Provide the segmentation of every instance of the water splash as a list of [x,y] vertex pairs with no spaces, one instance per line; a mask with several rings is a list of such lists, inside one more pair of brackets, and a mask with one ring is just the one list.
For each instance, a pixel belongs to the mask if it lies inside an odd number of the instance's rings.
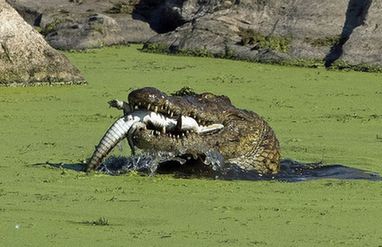
[[[278,174],[270,175],[264,175],[254,171],[245,170],[234,164],[225,163],[222,155],[219,152],[212,150],[205,152],[203,162],[186,157],[180,157],[173,153],[169,152],[149,152],[131,156],[109,156],[100,167],[99,171],[112,175],[118,175],[127,173],[132,171],[136,171],[151,175],[155,175],[163,164],[188,172],[190,176],[198,176],[226,180],[274,180],[290,182],[298,182],[319,179],[358,179],[376,181],[381,181],[382,179],[378,174],[338,164],[331,165],[327,165],[320,163],[304,163],[288,159],[282,160],[280,165],[281,169]],[[182,169],[196,164],[195,163],[202,164],[203,169]]]
[[146,173],[150,175],[154,175],[158,168],[161,163],[168,162],[178,162],[179,164],[183,164],[187,161],[183,159],[170,152],[148,152],[143,154],[128,156],[110,156],[107,158],[105,160],[98,169],[100,171],[106,173],[110,175],[118,175],[128,173],[134,171]]

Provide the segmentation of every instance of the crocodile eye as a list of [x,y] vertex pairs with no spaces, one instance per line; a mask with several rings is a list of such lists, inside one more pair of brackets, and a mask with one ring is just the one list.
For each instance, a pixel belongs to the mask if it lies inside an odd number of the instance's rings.
[[216,96],[210,93],[205,93],[203,96],[203,98],[210,99],[217,97]]

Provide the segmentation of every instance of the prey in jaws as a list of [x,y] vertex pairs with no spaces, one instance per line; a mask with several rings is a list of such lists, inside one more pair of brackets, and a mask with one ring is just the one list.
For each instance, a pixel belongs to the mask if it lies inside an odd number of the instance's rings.
[[145,151],[157,151],[170,152],[180,157],[188,156],[203,161],[207,152],[218,152],[224,159],[225,165],[236,166],[246,170],[254,170],[261,174],[276,174],[280,168],[280,160],[279,143],[271,127],[256,113],[234,107],[227,96],[219,96],[209,93],[170,96],[155,88],[148,87],[132,91],[128,96],[128,102],[117,100],[109,101],[110,106],[123,110],[124,114],[110,127],[101,139],[87,165],[87,171],[97,169],[105,157],[122,139],[126,138],[133,153],[138,149]]

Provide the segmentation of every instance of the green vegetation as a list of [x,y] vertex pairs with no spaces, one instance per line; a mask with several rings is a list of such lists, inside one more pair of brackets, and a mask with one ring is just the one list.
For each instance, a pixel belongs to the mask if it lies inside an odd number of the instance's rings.
[[352,65],[340,59],[338,60],[336,60],[330,68],[336,70],[352,71],[367,72],[371,72],[378,73],[382,72],[382,68],[381,66],[366,64],[366,63],[354,65]]
[[126,2],[128,3],[121,2],[115,3],[113,7],[109,10],[105,12],[107,13],[116,14],[124,13],[122,14],[129,14],[133,13],[135,6],[136,5],[140,2],[136,0],[130,0]]
[[206,48],[200,48],[196,49],[197,48],[193,49],[182,49],[177,51],[177,54],[183,56],[188,56],[205,57],[214,57],[214,55]]
[[169,48],[167,44],[159,43],[146,43],[141,50],[141,51],[145,52],[163,54],[174,54],[182,56],[186,56],[205,57],[218,57],[209,52],[207,48],[193,49],[184,49],[173,51]]
[[306,42],[315,47],[321,47],[326,46],[330,47],[334,46],[334,45],[339,43],[341,39],[341,36],[339,35],[334,35],[336,36],[331,36],[320,38],[316,38],[316,39],[308,37],[305,38],[305,42]]
[[[301,183],[228,181],[200,179],[178,179],[162,175],[150,177],[131,174],[126,176],[88,175],[80,172],[47,166],[46,162],[75,164],[89,157],[104,132],[121,113],[108,107],[107,101],[114,98],[125,99],[131,89],[146,86],[154,86],[169,93],[187,86],[199,92],[208,91],[229,96],[236,106],[253,110],[265,117],[274,128],[281,142],[283,156],[303,161],[323,161],[327,163],[338,163],[382,173],[382,129],[382,91],[381,74],[335,71],[278,66],[219,59],[160,55],[138,52],[138,45],[124,48],[117,47],[66,54],[82,71],[89,83],[85,86],[69,86],[14,88],[0,88],[0,174],[0,246],[230,246],[382,246],[381,227],[382,182],[322,180]],[[127,148],[121,151],[116,148],[116,154],[128,154]]]
[[[382,67],[381,67],[377,65],[363,64],[353,65],[346,62],[340,59],[336,61],[327,69],[335,71],[353,71],[364,72],[381,73],[382,71]],[[287,66],[293,66],[307,68],[325,68],[323,60],[315,59],[292,59],[288,60],[284,60],[276,62],[270,62],[270,64],[273,64]]]
[[141,50],[144,52],[157,53],[161,53],[165,54],[170,53],[168,46],[166,44],[158,43],[146,43],[142,48]]
[[[151,53],[184,56],[205,57],[229,59],[237,59],[236,53],[227,46],[226,45],[224,54],[213,54],[207,48],[197,49],[184,49],[171,51],[167,44],[161,43],[146,43],[140,51]],[[249,60],[249,62],[257,62],[277,65],[290,66],[309,68],[325,68],[324,61],[321,59],[280,59],[278,60],[265,60],[257,61]],[[259,34],[262,40],[266,39],[273,41],[267,44],[259,42],[260,43],[251,43],[249,37],[253,37],[253,31],[249,30],[241,32],[242,37],[247,37],[242,39],[242,44],[255,44],[259,48],[266,48],[281,52],[288,52],[289,46],[289,41],[276,41],[279,39],[274,37],[268,38]],[[339,59],[328,69],[335,70],[353,71],[378,73],[382,72],[382,67],[377,65],[365,64],[352,65],[340,59]],[[311,42],[323,45],[323,40],[311,40]],[[334,42],[335,38],[331,39],[327,38]],[[308,42],[307,39],[304,41]]]
[[254,45],[259,49],[270,49],[276,51],[285,53],[289,51],[289,48],[291,40],[289,38],[281,36],[271,35],[266,36],[263,34],[252,29],[241,29],[238,35],[242,38],[241,43],[243,45]]
[[108,219],[104,217],[100,217],[99,219],[91,221],[85,221],[84,224],[94,225],[101,226],[108,226],[109,224],[109,223]]
[[54,18],[54,20],[49,23],[44,27],[39,30],[38,30],[41,34],[45,36],[46,35],[56,30],[58,25],[60,25],[64,20],[58,18]]

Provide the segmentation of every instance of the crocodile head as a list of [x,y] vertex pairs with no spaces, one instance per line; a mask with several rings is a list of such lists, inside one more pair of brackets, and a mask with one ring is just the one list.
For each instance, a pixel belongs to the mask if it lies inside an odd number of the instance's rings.
[[[128,102],[114,101],[108,102],[113,106],[124,110],[125,119],[118,121],[131,121],[135,118],[139,119],[119,132],[113,143],[118,142],[123,136],[127,136],[131,147],[147,151],[156,151],[171,152],[178,156],[186,156],[203,161],[207,152],[212,151],[220,153],[227,165],[234,165],[246,170],[255,170],[263,174],[277,173],[279,169],[279,144],[272,129],[261,117],[252,111],[242,110],[233,106],[229,98],[225,96],[218,96],[211,93],[180,93],[170,96],[155,88],[148,87],[132,91],[128,97]],[[96,164],[105,154],[97,154],[97,148],[93,156],[98,157]],[[88,169],[93,169],[95,165],[90,160]]]
[[155,88],[149,87],[144,88],[132,91],[128,96],[129,104],[134,106],[136,108],[141,108],[154,111],[170,117],[187,116],[194,118],[199,124],[205,125],[224,122],[226,118],[217,112],[225,112],[233,108],[229,98],[225,96],[217,96],[211,93],[207,93],[197,94],[192,92],[180,91],[171,96],[168,95]]

